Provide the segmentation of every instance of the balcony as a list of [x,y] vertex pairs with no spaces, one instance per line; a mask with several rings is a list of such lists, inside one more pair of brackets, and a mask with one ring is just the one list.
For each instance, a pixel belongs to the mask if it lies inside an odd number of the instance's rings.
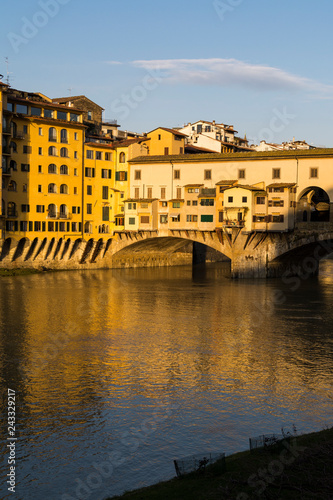
[[222,223],[224,227],[230,227],[241,228],[245,226],[245,220],[232,220],[226,219],[225,221],[224,219]]
[[9,167],[3,167],[2,170],[2,176],[10,176],[11,174],[11,168]]
[[49,211],[51,212],[49,212],[47,217],[50,218],[56,219],[57,217],[57,213],[55,212]]
[[61,143],[68,144],[68,138],[62,137],[60,141]]
[[11,155],[11,148],[8,146],[3,146],[2,150],[2,154],[5,155]]
[[13,138],[15,139],[23,139],[21,140],[25,139],[27,134],[23,132],[16,131],[15,133],[14,131]]
[[4,125],[2,129],[2,133],[6,135],[11,135],[11,133],[12,133],[10,124],[8,125]]
[[7,212],[7,218],[17,218],[18,216],[18,211],[15,209],[8,209]]
[[216,195],[216,188],[201,188],[199,193],[199,197],[207,196],[210,197],[215,197]]
[[61,219],[67,219],[67,220],[72,218],[72,214],[70,213],[68,213],[60,212],[58,218]]

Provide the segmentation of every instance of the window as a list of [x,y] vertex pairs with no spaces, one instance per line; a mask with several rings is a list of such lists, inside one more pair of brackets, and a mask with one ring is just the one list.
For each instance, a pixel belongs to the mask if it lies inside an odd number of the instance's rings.
[[147,190],[147,196],[150,200],[152,197],[152,187],[148,187]]
[[8,185],[8,186],[7,190],[10,191],[17,191],[17,185],[15,181],[13,180],[11,180]]
[[265,205],[265,200],[267,199],[263,196],[259,196],[261,197],[256,197],[256,204],[259,205]]
[[53,110],[48,109],[44,109],[44,117],[49,118],[53,118],[54,114]]
[[78,232],[78,226],[77,222],[72,222],[71,226],[72,232]]
[[23,145],[23,154],[30,154],[31,152],[31,146],[25,145]]
[[[79,120],[79,115],[75,113],[70,113],[70,121],[74,122],[78,122]],[[75,140],[77,140],[76,137]]]
[[57,172],[57,168],[55,164],[50,164],[48,167],[48,173],[51,174],[56,174]]
[[67,205],[63,204],[61,206],[60,204],[60,209],[59,216],[63,218],[67,218],[68,212],[68,210]]
[[57,156],[57,151],[56,147],[52,146],[50,146],[48,150],[49,157],[50,156]]
[[109,214],[110,210],[108,206],[104,206],[106,207],[102,207],[102,220],[105,221],[109,221]]
[[111,161],[112,157],[112,154],[107,152],[105,154],[105,161]]
[[42,147],[39,147],[38,150],[38,154],[41,155],[43,154],[42,149]]
[[272,178],[275,179],[280,179],[280,168],[273,168],[272,171]]
[[96,156],[96,160],[102,160],[102,152],[98,151],[97,150],[95,154]]
[[181,188],[177,188],[176,195],[177,198],[180,199],[182,195],[182,190]]
[[149,216],[141,216],[140,219],[140,223],[143,224],[149,224],[149,220],[150,220]]
[[110,169],[102,169],[101,172],[101,177],[103,178],[107,178],[111,179],[112,174],[112,170]]
[[77,168],[74,168],[74,175],[78,176],[77,175]]
[[139,188],[135,188],[134,190],[135,194],[136,195],[134,195],[136,199],[138,199],[140,195],[139,192]]
[[63,175],[68,175],[68,166],[66,165],[61,165],[60,168],[60,174]]
[[74,189],[74,195],[77,195],[78,191],[77,187],[72,188]]
[[162,188],[161,189],[161,195],[160,197],[161,199],[165,199],[166,197],[166,188],[164,187]]
[[30,205],[28,204],[22,204],[21,207],[21,212],[25,213],[30,212]]
[[68,138],[67,131],[64,127],[60,132],[60,142],[65,143],[63,144],[67,144],[68,142]]
[[49,141],[56,142],[57,140],[57,133],[55,128],[54,127],[50,127],[49,130]]
[[169,204],[165,201],[162,202],[162,207],[167,207],[168,205]]
[[109,194],[109,190],[108,186],[102,186],[102,199],[107,200],[108,200]]
[[89,159],[93,159],[94,155],[93,157],[93,150],[87,150],[86,153],[86,158]]
[[41,231],[41,222],[39,221],[35,221],[34,224],[34,231]]
[[187,200],[187,206],[190,206],[191,204],[191,200]]
[[78,152],[76,151],[74,151],[74,159],[78,159]]
[[242,203],[247,203],[247,196],[243,196],[242,199]]
[[17,153],[17,144],[13,141],[10,142],[10,147],[13,153]]
[[78,133],[76,132],[74,132],[74,140],[78,140]]
[[148,208],[148,203],[141,203],[140,206],[140,208],[144,208],[144,209]]
[[92,214],[92,204],[88,203],[86,206],[86,213],[88,214]]
[[16,112],[22,114],[28,114],[28,107],[25,105],[17,104],[16,107]]
[[202,206],[214,206],[214,199],[201,199],[200,204]]
[[219,213],[219,223],[223,223],[224,219],[224,213],[225,212],[221,211]]
[[141,180],[141,170],[135,170],[134,173],[134,179],[137,180]]
[[123,171],[120,171],[116,172],[116,181],[127,181],[127,172]]
[[186,221],[189,222],[197,222],[198,220],[198,216],[196,215],[187,215]]
[[168,216],[166,215],[160,215],[160,223],[163,224],[167,223],[168,221]]
[[38,185],[38,192],[41,193],[42,191],[42,185]]
[[129,217],[129,225],[135,225],[135,217]]
[[68,194],[68,186],[66,184],[62,184],[60,187],[60,193],[63,194]]
[[310,168],[310,178],[318,178],[318,168]]
[[213,217],[215,216],[211,215],[201,215],[201,222],[213,222]]
[[87,185],[87,195],[92,195],[92,186],[91,185]]
[[180,202],[173,202],[172,205],[173,208],[180,208]]
[[253,222],[265,222],[267,221],[266,216],[260,215],[254,215],[253,218]]
[[119,162],[121,163],[125,163],[126,159],[125,154],[124,152],[121,152],[119,156]]
[[23,192],[27,192],[27,185],[25,182],[23,185]]
[[21,164],[21,171],[24,172],[29,172],[30,170],[30,165],[28,164]]
[[239,169],[238,172],[238,178],[241,179],[245,179],[245,169]]
[[85,177],[95,177],[95,169],[93,168],[86,167],[85,170]]
[[192,206],[197,206],[198,205],[198,201],[197,200],[193,200],[192,202]]
[[180,179],[180,170],[174,170],[174,179]]
[[42,173],[42,165],[38,165],[38,173]]
[[161,140],[161,134],[158,134],[158,140]]
[[273,215],[272,218],[272,222],[283,223],[284,221],[284,215]]
[[28,229],[28,222],[26,221],[20,221],[20,231],[22,232],[26,232]]
[[42,108],[32,107],[31,106],[30,111],[31,116],[41,116],[41,109]]
[[57,188],[55,184],[54,183],[50,183],[48,186],[48,193],[53,193],[51,194],[57,193]]
[[43,135],[43,131],[42,127],[39,127],[39,135],[42,136]]
[[68,154],[68,149],[66,147],[62,147],[60,150],[60,156],[62,157],[66,157],[70,156]]
[[51,218],[56,218],[57,214],[57,209],[55,204],[49,204],[48,207],[48,217]]
[[67,113],[62,111],[57,111],[57,119],[67,121]]
[[45,206],[43,205],[37,205],[36,208],[36,212],[39,213],[44,213],[45,211]]
[[13,202],[8,202],[7,207],[7,217],[17,217],[17,215],[16,204]]
[[92,111],[87,111],[87,118],[88,120],[92,120]]
[[212,177],[211,176],[212,171],[210,170],[204,170],[204,179],[207,180],[211,180]]
[[13,171],[17,171],[17,163],[13,160],[11,160],[10,163],[10,167]]
[[164,148],[164,154],[167,156],[169,153],[169,148]]

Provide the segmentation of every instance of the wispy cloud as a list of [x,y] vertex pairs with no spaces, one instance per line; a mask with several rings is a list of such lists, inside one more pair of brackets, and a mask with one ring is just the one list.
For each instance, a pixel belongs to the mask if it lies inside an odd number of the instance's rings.
[[135,67],[144,69],[150,72],[158,72],[165,82],[201,85],[206,86],[220,86],[224,87],[235,86],[250,88],[261,91],[264,90],[273,91],[277,90],[292,91],[304,91],[317,94],[316,97],[325,98],[333,98],[333,85],[327,85],[311,79],[289,73],[281,69],[269,66],[250,63],[234,59],[209,58],[211,59],[176,59],[154,60],[139,60],[131,61],[129,64]]

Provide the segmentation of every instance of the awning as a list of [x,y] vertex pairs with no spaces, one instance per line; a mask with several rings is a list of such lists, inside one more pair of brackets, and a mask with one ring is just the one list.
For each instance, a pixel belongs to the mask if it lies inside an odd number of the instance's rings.
[[181,215],[179,214],[170,214],[169,216],[172,218],[177,218]]

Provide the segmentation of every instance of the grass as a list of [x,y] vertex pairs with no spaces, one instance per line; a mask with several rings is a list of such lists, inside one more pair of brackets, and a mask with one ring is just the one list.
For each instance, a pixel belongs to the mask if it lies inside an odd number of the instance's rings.
[[221,473],[221,466],[217,463],[209,467],[203,472],[192,473],[179,479],[177,478],[145,488],[125,493],[120,496],[112,497],[112,500],[243,500],[253,499],[274,500],[331,500],[333,496],[333,428],[314,433],[302,435],[291,439],[290,443],[279,444],[266,448],[238,453],[226,457],[226,471]]
[[45,271],[41,269],[27,268],[17,268],[7,269],[3,268],[5,269],[0,269],[0,277],[14,276],[25,275],[29,275],[38,273],[45,272]]

